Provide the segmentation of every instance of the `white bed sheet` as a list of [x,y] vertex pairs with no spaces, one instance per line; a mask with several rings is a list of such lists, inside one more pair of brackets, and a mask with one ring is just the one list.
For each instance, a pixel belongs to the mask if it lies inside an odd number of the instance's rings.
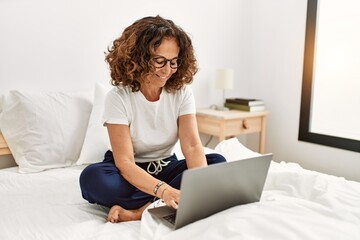
[[[17,240],[19,239],[30,240],[34,239],[39,240],[63,240],[76,240],[89,239],[93,240],[124,239],[128,240],[139,239],[140,235],[140,221],[134,221],[114,224],[106,221],[108,209],[99,205],[91,204],[82,198],[79,183],[79,176],[85,165],[71,167],[52,169],[36,173],[24,174],[18,173],[18,167],[14,167],[5,169],[0,169],[0,240]],[[179,158],[183,158],[179,144],[177,144],[174,150]],[[205,148],[206,153],[213,152],[213,149]]]
[[65,240],[98,239],[126,239],[128,240],[139,239],[140,225],[140,221],[135,221],[117,224],[106,222],[107,209],[97,205],[87,203],[82,197],[79,185],[79,176],[84,166],[73,167],[54,169],[38,173],[26,174],[21,174],[17,172],[17,167],[0,170],[0,240],[15,240],[19,239],[30,240],[34,239],[38,240],[67,239]]
[[291,163],[280,163],[272,162],[269,171],[263,194],[260,202],[234,207],[174,231],[171,230],[152,217],[148,212],[144,211],[141,227],[141,234],[140,239],[159,239],[163,240],[190,239],[203,240],[220,239],[246,239],[255,240],[259,239],[290,240],[321,240],[325,239],[348,240],[360,240],[360,183],[303,169],[299,165]]
[[[360,240],[360,183],[304,169],[293,163],[280,163],[272,162],[261,201],[256,203],[234,207],[184,227],[176,231],[171,230],[151,217],[148,212],[144,210],[142,222],[138,221],[114,224],[105,221],[108,209],[94,204],[90,204],[82,198],[79,183],[79,176],[84,166],[80,166],[48,170],[43,172],[28,174],[19,174],[16,167],[0,170],[0,240],[24,239],[28,240],[57,239],[75,240],[88,239],[124,239],[128,240],[139,239],[145,240],[152,239],[251,239],[301,240],[322,239]],[[229,139],[218,145],[215,151],[222,153],[230,161],[258,155],[242,145],[235,139]],[[177,146],[176,152],[180,159],[182,156]],[[207,153],[214,151],[206,148]]]

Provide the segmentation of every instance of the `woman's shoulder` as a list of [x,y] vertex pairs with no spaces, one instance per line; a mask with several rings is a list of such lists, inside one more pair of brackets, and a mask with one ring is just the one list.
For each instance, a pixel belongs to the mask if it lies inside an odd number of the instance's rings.
[[122,102],[126,103],[129,101],[131,92],[131,89],[128,87],[120,85],[116,86],[113,87],[113,88],[109,90],[106,96],[106,101],[111,102]]
[[181,103],[188,100],[193,98],[193,92],[190,86],[186,85],[183,86],[183,87],[171,93],[167,93],[167,98],[172,99],[171,101],[176,101],[180,103]]
[[128,96],[131,92],[131,91],[130,87],[121,85],[117,85],[119,86],[114,86],[108,93],[109,95],[116,96],[124,97]]
[[192,90],[190,86],[189,85],[185,85],[183,86],[179,89],[173,92],[176,95],[181,95],[179,96],[186,94],[184,95],[188,94],[192,94]]
[[184,97],[191,95],[193,95],[193,93],[191,87],[188,85],[184,85],[182,88],[177,91],[178,95]]

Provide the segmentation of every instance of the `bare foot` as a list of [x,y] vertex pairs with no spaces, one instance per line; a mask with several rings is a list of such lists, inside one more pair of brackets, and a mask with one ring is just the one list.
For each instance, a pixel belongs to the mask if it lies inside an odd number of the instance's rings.
[[125,209],[118,205],[116,205],[112,206],[108,214],[107,220],[113,223],[128,221],[131,221],[140,220],[143,212],[150,203],[145,204],[145,205],[138,209],[133,210],[129,210]]

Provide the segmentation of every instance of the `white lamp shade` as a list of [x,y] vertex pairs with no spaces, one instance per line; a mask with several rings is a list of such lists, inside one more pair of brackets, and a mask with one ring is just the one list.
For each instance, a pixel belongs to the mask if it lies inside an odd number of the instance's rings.
[[217,71],[216,69],[215,87],[219,89],[232,89],[234,84],[234,73],[233,69],[218,69]]

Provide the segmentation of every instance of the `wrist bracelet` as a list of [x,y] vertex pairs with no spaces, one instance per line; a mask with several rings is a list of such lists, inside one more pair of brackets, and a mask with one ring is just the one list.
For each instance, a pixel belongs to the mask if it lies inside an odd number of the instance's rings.
[[156,197],[157,192],[161,185],[165,184],[164,183],[163,181],[159,181],[157,184],[157,186],[156,184],[153,190],[153,192],[155,195]]
[[166,188],[162,191],[161,198],[163,200],[164,193],[167,189],[167,187],[164,187]]

